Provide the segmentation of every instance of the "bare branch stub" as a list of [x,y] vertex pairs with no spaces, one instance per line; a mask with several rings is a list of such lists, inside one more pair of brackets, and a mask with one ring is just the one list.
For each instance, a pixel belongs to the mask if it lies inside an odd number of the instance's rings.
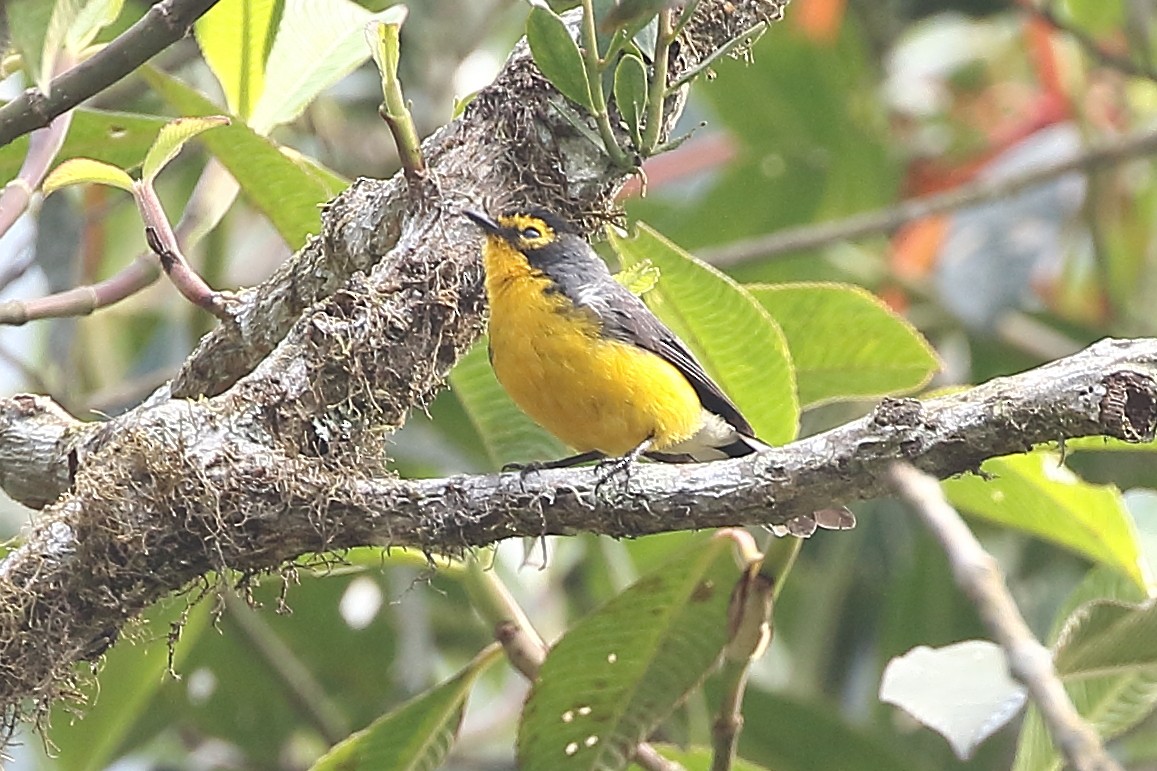
[[1157,431],[1157,384],[1152,377],[1131,370],[1122,370],[1108,375],[1101,381],[1105,391],[1100,403],[1102,424],[1105,434],[1132,443],[1148,442],[1153,440]]

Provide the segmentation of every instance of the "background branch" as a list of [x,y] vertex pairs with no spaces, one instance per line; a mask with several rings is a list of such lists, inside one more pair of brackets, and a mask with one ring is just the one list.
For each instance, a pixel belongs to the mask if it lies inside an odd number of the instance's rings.
[[907,200],[893,206],[817,225],[806,225],[698,251],[699,258],[719,266],[729,266],[788,253],[822,247],[837,242],[890,232],[911,221],[985,202],[1004,198],[1072,172],[1093,170],[1157,152],[1157,129],[1144,129],[1128,135],[1091,144],[1082,152],[1070,158],[1017,175],[999,179],[981,179],[938,194]]
[[1121,767],[1105,750],[1096,732],[1078,713],[1055,670],[1049,650],[1036,639],[1015,604],[995,559],[985,551],[958,513],[949,505],[936,479],[904,462],[892,466],[891,475],[897,492],[919,515],[947,554],[957,584],[975,605],[984,624],[1006,653],[1011,674],[1024,684],[1038,706],[1056,745],[1075,771],[1121,771]]

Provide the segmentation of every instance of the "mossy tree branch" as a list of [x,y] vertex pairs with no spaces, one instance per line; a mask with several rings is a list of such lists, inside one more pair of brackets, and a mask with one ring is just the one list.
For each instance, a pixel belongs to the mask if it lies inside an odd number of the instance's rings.
[[[380,476],[385,434],[433,397],[450,367],[481,331],[484,300],[476,229],[459,214],[464,206],[502,207],[519,202],[546,205],[590,226],[607,218],[626,175],[550,106],[554,93],[520,44],[494,84],[479,94],[462,117],[422,143],[429,185],[407,186],[404,180],[360,180],[327,207],[322,232],[262,285],[237,296],[231,319],[205,338],[174,381],[127,414],[101,425],[75,422],[43,398],[21,397],[0,402],[0,484],[17,499],[46,508],[23,545],[0,566],[0,706],[10,718],[42,713],[56,696],[71,691],[74,662],[97,658],[127,621],[155,600],[211,571],[263,571],[302,554],[355,543],[411,543],[433,551],[456,551],[510,529],[496,520],[471,535],[460,528],[484,513],[444,508],[461,493],[457,480],[440,489]],[[670,69],[674,78],[755,25],[780,16],[785,0],[701,2]],[[682,104],[669,99],[666,126]]]

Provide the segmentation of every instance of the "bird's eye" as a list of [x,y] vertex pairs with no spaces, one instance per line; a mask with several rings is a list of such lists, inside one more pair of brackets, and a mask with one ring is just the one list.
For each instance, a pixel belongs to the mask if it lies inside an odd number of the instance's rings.
[[542,234],[539,229],[532,226],[522,229],[521,234],[523,238],[530,240],[541,238]]

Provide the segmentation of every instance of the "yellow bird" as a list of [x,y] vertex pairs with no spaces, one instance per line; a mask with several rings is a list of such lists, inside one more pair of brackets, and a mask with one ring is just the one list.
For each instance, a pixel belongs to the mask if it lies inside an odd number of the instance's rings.
[[705,371],[684,343],[635,296],[618,282],[587,242],[557,215],[536,209],[507,213],[495,218],[475,211],[463,212],[484,231],[485,284],[490,306],[489,355],[496,377],[519,407],[541,426],[581,454],[535,467],[561,467],[598,459],[612,459],[610,473],[626,467],[641,456],[667,462],[694,462],[741,456],[769,448],[754,437],[753,428]]

